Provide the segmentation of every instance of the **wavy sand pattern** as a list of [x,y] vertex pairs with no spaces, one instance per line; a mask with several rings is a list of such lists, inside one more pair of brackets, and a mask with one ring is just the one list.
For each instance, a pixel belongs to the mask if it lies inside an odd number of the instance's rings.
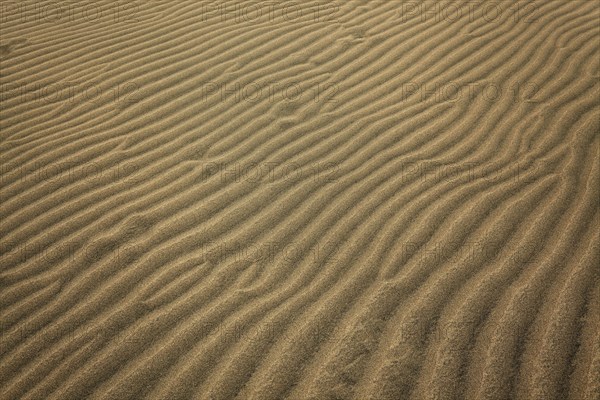
[[571,0],[491,1],[228,1],[66,2],[30,0],[2,3],[0,50],[1,118],[0,399],[391,399],[600,399],[600,134],[600,2]]

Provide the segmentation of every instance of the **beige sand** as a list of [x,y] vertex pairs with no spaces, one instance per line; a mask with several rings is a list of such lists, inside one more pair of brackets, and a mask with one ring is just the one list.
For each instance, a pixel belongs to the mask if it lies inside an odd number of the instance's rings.
[[2,1],[0,50],[1,118],[0,399],[391,399],[600,399],[599,159],[600,101],[600,2],[567,0],[509,1],[215,1],[55,2]]

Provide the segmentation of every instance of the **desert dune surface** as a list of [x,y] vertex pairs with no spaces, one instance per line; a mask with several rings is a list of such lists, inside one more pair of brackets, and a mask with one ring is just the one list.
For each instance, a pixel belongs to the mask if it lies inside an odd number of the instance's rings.
[[447,400],[600,400],[600,0],[495,0],[115,1],[22,1],[0,1],[0,400],[152,399],[255,400]]

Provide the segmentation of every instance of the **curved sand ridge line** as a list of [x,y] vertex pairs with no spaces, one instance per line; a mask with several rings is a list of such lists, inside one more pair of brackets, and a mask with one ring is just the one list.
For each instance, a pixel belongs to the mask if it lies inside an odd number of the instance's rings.
[[416,399],[597,398],[600,385],[597,331],[600,278],[598,271],[600,86],[599,77],[600,9],[598,2],[565,0],[476,2],[464,1],[232,2],[178,2],[85,3],[27,2],[4,5],[0,57],[1,112],[0,397],[4,399],[167,399]]

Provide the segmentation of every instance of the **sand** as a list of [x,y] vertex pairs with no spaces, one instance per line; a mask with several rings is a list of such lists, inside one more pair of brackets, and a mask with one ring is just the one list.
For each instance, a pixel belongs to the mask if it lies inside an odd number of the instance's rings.
[[294,399],[299,400],[366,399],[600,399],[600,179],[600,2],[568,0],[508,1],[211,1],[59,2],[0,1],[1,166],[0,213],[0,399]]

